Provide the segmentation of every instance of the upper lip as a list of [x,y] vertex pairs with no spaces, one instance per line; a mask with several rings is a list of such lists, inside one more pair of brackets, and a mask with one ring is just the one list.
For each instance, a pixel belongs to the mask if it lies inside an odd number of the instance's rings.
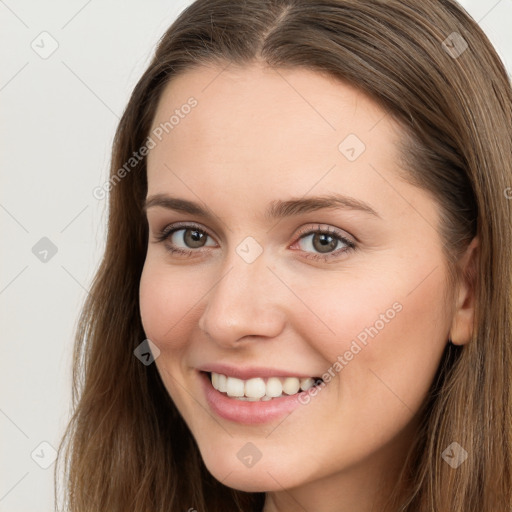
[[270,377],[295,377],[302,378],[315,377],[315,374],[304,374],[300,372],[274,368],[250,366],[243,367],[217,363],[213,363],[209,364],[205,364],[197,367],[197,370],[204,372],[212,372],[244,380],[259,377],[265,378]]

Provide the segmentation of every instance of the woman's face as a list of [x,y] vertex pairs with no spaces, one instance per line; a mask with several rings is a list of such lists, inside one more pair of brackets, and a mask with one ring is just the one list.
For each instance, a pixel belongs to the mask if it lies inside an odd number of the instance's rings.
[[[426,396],[446,344],[453,314],[447,300],[447,268],[438,231],[438,207],[429,194],[399,179],[397,142],[402,135],[393,120],[373,102],[349,86],[311,71],[274,69],[258,66],[231,67],[203,67],[184,73],[167,86],[159,104],[150,136],[155,144],[148,157],[147,215],[149,226],[148,250],[140,285],[141,316],[146,335],[161,351],[155,362],[168,391],[195,438],[208,470],[226,485],[247,491],[276,491],[309,485],[324,486],[349,475],[383,473],[399,468],[416,424],[415,415]],[[298,385],[308,386],[307,378],[323,377],[323,385],[296,394]],[[253,395],[254,401],[236,399],[241,392]],[[217,391],[210,382],[210,371],[227,377],[214,377]],[[169,237],[157,241],[163,231]]]

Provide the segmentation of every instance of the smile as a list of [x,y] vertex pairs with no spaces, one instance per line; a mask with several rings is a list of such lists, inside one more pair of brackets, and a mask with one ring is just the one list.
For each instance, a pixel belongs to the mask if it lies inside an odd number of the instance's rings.
[[305,378],[293,377],[273,377],[265,378],[257,377],[245,380],[218,373],[210,372],[210,378],[213,388],[229,397],[243,401],[268,401],[277,398],[294,395],[301,391],[306,391],[313,387],[315,383],[324,382],[319,378],[309,377]]
[[[212,413],[226,420],[241,424],[249,425],[262,424],[278,420],[298,408],[303,406],[304,402],[301,397],[325,385],[323,379],[303,376],[299,377],[287,376],[272,376],[269,370],[259,371],[260,375],[267,373],[266,377],[258,377],[257,370],[246,371],[231,369],[232,373],[238,373],[238,377],[210,371],[203,370],[198,373],[206,401]],[[245,374],[249,378],[241,379],[241,374]],[[321,401],[328,397],[324,394]]]

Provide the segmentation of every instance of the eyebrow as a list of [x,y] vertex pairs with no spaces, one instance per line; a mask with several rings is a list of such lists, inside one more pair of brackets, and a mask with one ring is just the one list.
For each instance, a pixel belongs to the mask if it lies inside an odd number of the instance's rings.
[[[298,199],[294,198],[287,200],[275,200],[270,202],[265,213],[265,219],[270,220],[294,216],[323,209],[334,209],[336,208],[361,211],[379,218],[382,218],[371,206],[364,202],[348,196],[337,194],[330,194],[328,195],[303,197]],[[198,203],[191,201],[162,194],[156,194],[147,198],[143,206],[143,211],[146,212],[149,208],[158,207],[179,211],[208,218],[214,217],[209,211]]]

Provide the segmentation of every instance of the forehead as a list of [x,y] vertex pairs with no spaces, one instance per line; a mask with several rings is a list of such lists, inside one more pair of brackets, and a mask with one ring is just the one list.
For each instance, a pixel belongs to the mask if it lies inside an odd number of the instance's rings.
[[[264,144],[268,149],[305,148],[310,147],[323,141],[323,146],[336,145],[350,132],[369,142],[370,133],[386,114],[375,103],[355,88],[324,74],[305,69],[279,69],[256,64],[243,67],[231,65],[227,67],[204,66],[188,71],[174,79],[166,86],[159,103],[153,124],[153,129],[168,122],[174,114],[178,114],[180,119],[174,118],[171,137],[165,137],[171,143],[190,142],[192,137],[196,141],[225,149],[233,143],[250,147],[252,141]],[[389,132],[390,119],[383,123],[388,128],[372,133],[372,138]],[[185,105],[193,97],[198,104],[191,110]],[[282,148],[282,142],[286,142],[286,148]]]
[[355,88],[329,76],[305,69],[280,69],[256,65],[241,67],[204,66],[183,73],[168,84],[160,100],[150,133],[156,144],[148,156],[148,195],[178,189],[190,196],[192,191],[221,195],[226,190],[236,191],[240,196],[282,197],[286,195],[303,195],[314,188],[314,192],[349,191],[363,199],[379,189],[386,196],[381,176],[375,172],[386,173],[397,165],[396,140],[400,135],[399,129],[379,106]]

